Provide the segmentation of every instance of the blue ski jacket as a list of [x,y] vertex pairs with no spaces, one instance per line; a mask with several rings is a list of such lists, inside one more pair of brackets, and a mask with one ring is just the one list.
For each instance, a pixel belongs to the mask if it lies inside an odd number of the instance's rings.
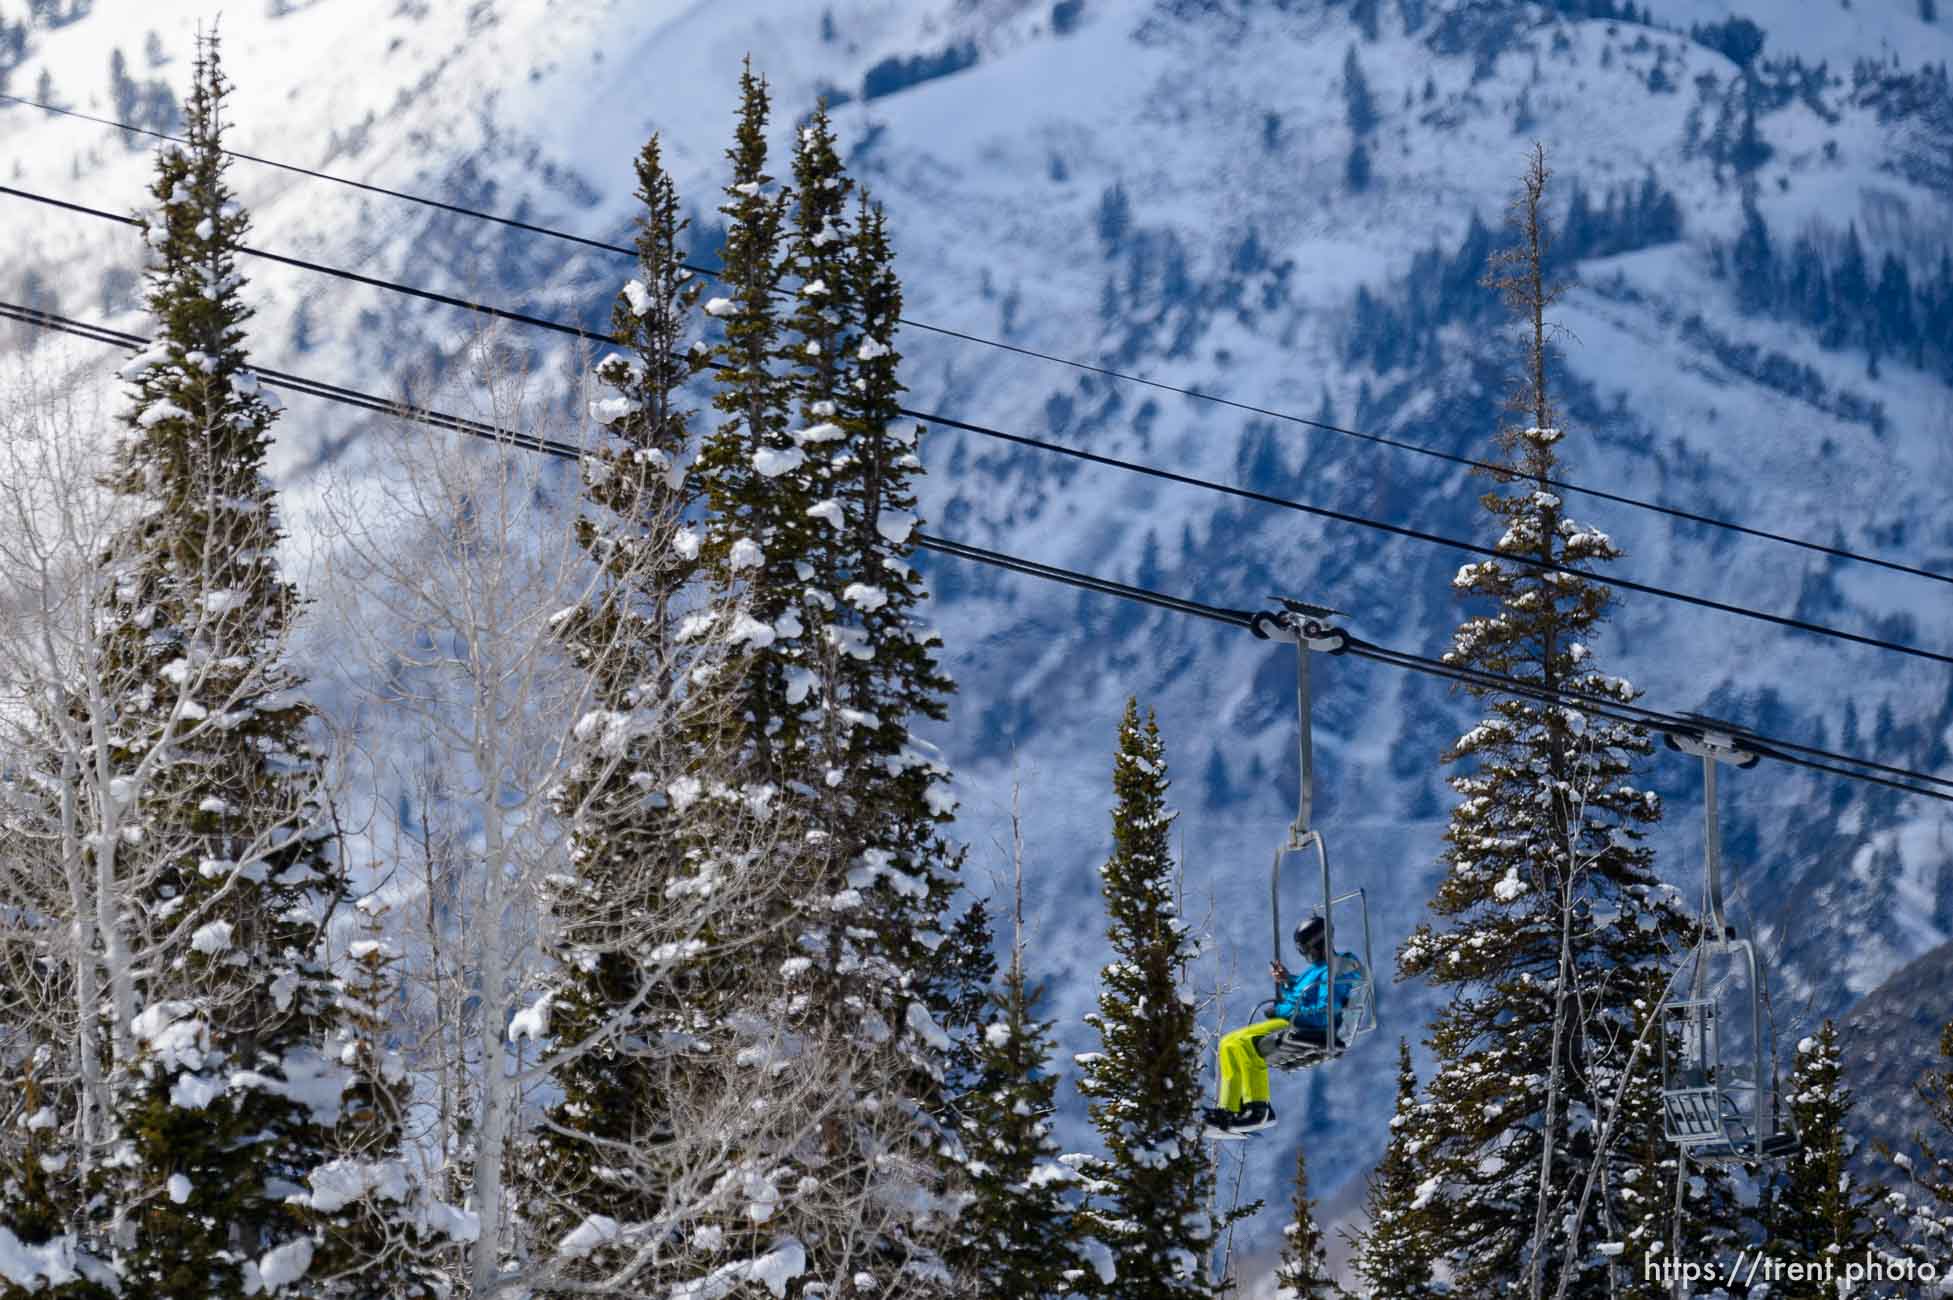
[[[1326,1003],[1327,965],[1316,962],[1300,973],[1290,977],[1280,991],[1273,1012],[1275,1017],[1306,1026],[1327,1029]],[[1336,1003],[1339,1014],[1367,977],[1361,962],[1353,953],[1339,952],[1337,956]]]

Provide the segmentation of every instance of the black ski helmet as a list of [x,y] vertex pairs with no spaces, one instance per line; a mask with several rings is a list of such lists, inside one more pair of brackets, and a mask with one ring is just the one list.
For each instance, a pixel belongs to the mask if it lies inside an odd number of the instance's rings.
[[1310,918],[1297,926],[1293,933],[1293,941],[1299,953],[1310,960],[1322,960],[1323,954],[1322,938],[1325,928],[1324,919],[1317,916]]

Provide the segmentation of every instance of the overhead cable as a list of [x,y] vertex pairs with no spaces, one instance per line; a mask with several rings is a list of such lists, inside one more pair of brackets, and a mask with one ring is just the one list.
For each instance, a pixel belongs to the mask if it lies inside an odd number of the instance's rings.
[[[1360,658],[1490,691],[1500,691],[1568,707],[1586,714],[1679,735],[1699,733],[1701,721],[1591,694],[1579,693],[1397,650],[1351,637],[1349,653]],[[1252,612],[1210,605],[960,542],[919,533],[917,544],[936,553],[1240,628],[1251,626]],[[568,460],[577,460],[583,453],[572,444],[503,430],[488,424],[277,371],[259,369],[256,373],[271,386]],[[1953,780],[1747,732],[1744,740],[1758,753],[1781,763],[1953,803]],[[133,350],[145,348],[151,340],[15,304],[0,302],[0,317]],[[1947,787],[1948,793],[1906,784],[1907,780]],[[1832,763],[1849,764],[1872,771],[1854,771]],[[1904,781],[1871,774],[1890,773]]]
[[[1613,575],[1600,574],[1554,561],[1512,555],[1490,546],[1108,456],[913,408],[897,407],[898,412],[909,417],[1123,471],[1288,510],[1524,566],[1541,572],[1565,574],[1606,586],[1953,666],[1952,654],[1674,590]],[[242,245],[240,251],[324,274],[469,310],[594,342],[610,342],[609,338],[565,323],[517,313],[349,272],[320,263],[267,253]],[[0,194],[23,197],[80,213],[132,225],[139,224],[135,219],[1,185]]]
[[[1510,474],[1509,467],[1375,433],[1361,431],[1271,408],[906,317],[897,318],[902,325],[1179,396],[1498,475]],[[1953,575],[1934,570],[1577,483],[1570,480],[1549,478],[1542,481],[1556,491],[1575,493],[1836,558],[1953,585]],[[460,215],[624,256],[638,256],[633,248],[239,151],[224,149],[226,156]],[[0,92],[0,99],[49,112],[185,145],[181,137]],[[723,273],[715,268],[681,262],[684,269],[719,279]]]

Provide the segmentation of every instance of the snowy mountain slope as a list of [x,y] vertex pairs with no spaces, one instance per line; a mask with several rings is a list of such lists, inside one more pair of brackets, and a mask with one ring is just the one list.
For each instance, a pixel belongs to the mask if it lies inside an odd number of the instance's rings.
[[[1375,41],[1337,3],[1175,4],[1090,0],[1058,22],[1047,4],[793,2],[561,5],[310,6],[225,20],[237,147],[615,240],[628,230],[630,156],[655,127],[697,212],[714,204],[740,55],[774,78],[784,118],[838,89],[855,168],[893,212],[912,317],[1469,455],[1486,453],[1511,355],[1495,314],[1454,314],[1433,332],[1442,354],[1407,366],[1352,344],[1358,289],[1401,308],[1421,249],[1455,255],[1480,215],[1494,230],[1530,140],[1545,141],[1558,177],[1598,195],[1653,175],[1683,214],[1682,238],[1586,261],[1562,308],[1570,478],[1953,571],[1953,409],[1946,384],[1891,358],[1871,380],[1862,353],[1826,350],[1806,327],[1742,314],[1712,255],[1739,232],[1744,188],[1711,149],[1740,70],[1685,32],[1732,12],[1707,0],[1656,3],[1665,31],[1486,1],[1385,6]],[[1093,867],[1106,850],[1111,742],[1126,693],[1158,706],[1179,783],[1191,914],[1212,919],[1216,976],[1244,981],[1225,1009],[1237,1018],[1261,994],[1268,854],[1293,810],[1292,653],[1233,632],[943,560],[930,564],[962,696],[943,741],[958,769],[977,874],[993,865],[1013,779],[1024,783],[1037,937],[1076,1051],[1101,949]],[[1277,592],[1328,599],[1374,641],[1434,654],[1461,613],[1447,584],[1462,555],[939,430],[928,442],[930,525],[944,535],[1238,607]],[[1451,466],[912,330],[904,342],[916,405],[1482,543],[1475,481]],[[1768,767],[1725,782],[1725,822],[1741,903],[1786,946],[1782,999],[1812,1016],[1835,1011],[1953,931],[1944,809]],[[1953,55],[1953,22],[1921,24],[1911,3],[1741,5],[1768,33],[1763,58],[1793,52],[1847,80],[1763,112],[1754,202],[1779,235],[1847,224],[1923,269],[1938,253],[1951,197],[1909,160],[1948,148],[1925,111],[1895,118],[1852,100],[1847,63],[1863,56],[1915,68]],[[1624,601],[1600,653],[1665,709],[1707,708],[1760,729],[1945,773],[1953,700],[1946,669],[1635,596]],[[1318,814],[1349,882],[1369,887],[1382,966],[1429,896],[1447,798],[1434,757],[1471,717],[1468,703],[1423,680],[1340,659],[1317,664]],[[500,303],[599,321],[622,273],[617,258],[242,164],[233,172],[264,246]],[[1647,582],[1945,649],[1953,644],[1947,588],[1573,498],[1571,508],[1627,545],[1623,573]],[[452,348],[465,317],[273,266],[252,266],[264,363],[388,391],[400,366]],[[1281,1206],[1291,1140],[1307,1140],[1318,1191],[1331,1194],[1380,1149],[1391,1038],[1420,1036],[1428,993],[1384,988],[1385,1031],[1334,1072],[1278,1085],[1292,1128],[1252,1149],[1249,1192]],[[58,31],[35,30],[9,85],[27,93],[45,67],[63,104],[108,110],[108,57],[155,25],[172,63],[136,75],[181,78],[197,6],[104,4]],[[123,232],[3,198],[10,232],[0,286],[34,269],[62,309],[93,320],[126,301],[133,250]],[[148,164],[108,132],[7,107],[0,170],[14,184],[113,209],[136,203]],[[294,404],[278,455],[302,518],[308,464],[363,455],[345,411]],[[1693,895],[1699,836],[1693,767],[1663,758],[1649,778],[1671,801],[1663,868]],[[1373,102],[1369,187],[1352,191],[1345,63],[1353,49]],[[1743,347],[1820,374],[1822,401],[1760,381]],[[1883,426],[1839,415],[1844,392],[1883,405]],[[863,91],[968,60],[975,62],[864,101]]]
[[[1946,1067],[1938,1052],[1949,966],[1953,961],[1953,946],[1942,945],[1907,964],[1853,1008],[1841,1024],[1841,1040],[1852,1063],[1848,1081],[1855,1094],[1855,1111],[1863,1116],[1863,1133],[1902,1152],[1928,1116],[1912,1085],[1925,1070]],[[1860,1153],[1860,1163],[1875,1170],[1877,1159],[1869,1141]]]

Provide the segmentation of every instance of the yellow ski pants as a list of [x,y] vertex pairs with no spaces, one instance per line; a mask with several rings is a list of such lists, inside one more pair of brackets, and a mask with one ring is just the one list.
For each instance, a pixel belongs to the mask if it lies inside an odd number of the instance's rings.
[[1267,1065],[1256,1048],[1255,1039],[1289,1026],[1289,1021],[1277,1018],[1238,1028],[1223,1036],[1219,1046],[1219,1062],[1221,1078],[1220,1108],[1237,1112],[1246,1102],[1271,1100]]

